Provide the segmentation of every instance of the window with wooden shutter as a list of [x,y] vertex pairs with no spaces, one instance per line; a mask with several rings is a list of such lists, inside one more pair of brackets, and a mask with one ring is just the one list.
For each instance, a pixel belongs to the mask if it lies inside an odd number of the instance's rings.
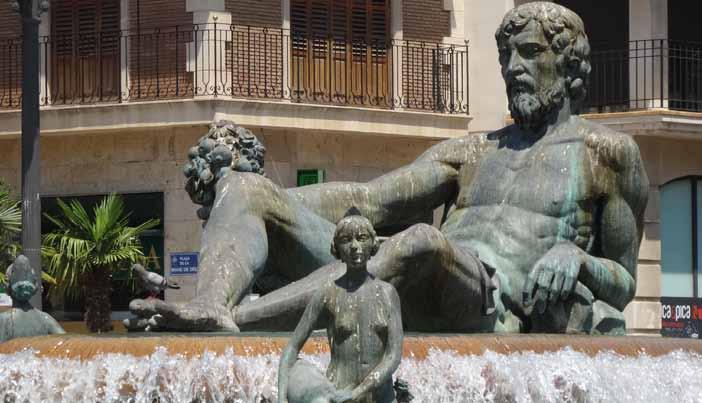
[[387,0],[291,0],[291,29],[294,40],[293,44],[295,50],[305,50],[307,43],[304,39],[311,40],[315,45],[315,53],[325,50],[327,45],[320,42],[334,42],[334,52],[344,50],[346,43],[351,44],[355,57],[364,57],[368,47],[377,48],[377,54],[384,55],[387,44],[389,28],[389,4]]
[[88,56],[95,55],[98,51],[98,47],[103,54],[117,51],[120,25],[120,0],[53,0],[51,8],[52,35],[55,45],[54,51],[57,56],[66,56],[71,55],[75,52],[77,56]]
[[388,74],[389,64],[387,58],[389,31],[389,0],[290,0],[291,30],[293,52],[291,62],[291,79],[293,96],[300,100],[361,104],[386,105],[388,98]]
[[50,72],[50,92],[53,103],[65,103],[88,102],[113,99],[119,95],[120,61],[120,0],[53,0],[50,10],[51,16],[51,46],[52,52]]

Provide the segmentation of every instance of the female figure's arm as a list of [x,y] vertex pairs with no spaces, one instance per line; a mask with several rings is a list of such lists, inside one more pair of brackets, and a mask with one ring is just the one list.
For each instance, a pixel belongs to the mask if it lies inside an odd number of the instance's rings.
[[278,403],[287,403],[288,380],[291,370],[297,359],[299,352],[313,330],[323,312],[323,294],[326,288],[321,288],[313,297],[307,306],[301,319],[287,345],[282,353],[279,365],[278,382]]
[[60,325],[53,317],[46,313],[43,313],[46,321],[49,334],[63,334],[67,333],[65,331]]
[[377,388],[384,382],[391,378],[392,375],[399,365],[402,357],[403,335],[400,302],[399,297],[394,287],[387,283],[383,283],[383,297],[389,309],[388,322],[388,331],[386,347],[382,358],[378,364],[352,392],[352,399],[356,400],[370,391]]

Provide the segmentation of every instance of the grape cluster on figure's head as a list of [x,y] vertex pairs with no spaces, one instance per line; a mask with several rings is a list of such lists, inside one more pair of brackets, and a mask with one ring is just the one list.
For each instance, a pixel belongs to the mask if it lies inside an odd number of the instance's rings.
[[263,167],[266,149],[251,131],[235,124],[230,121],[219,121],[211,124],[208,133],[199,139],[198,144],[190,149],[188,153],[188,162],[183,169],[187,180],[185,187],[193,202],[204,206],[198,210],[198,217],[204,220],[208,218],[215,196],[215,186],[217,181],[226,175],[229,171],[250,172],[265,175]]

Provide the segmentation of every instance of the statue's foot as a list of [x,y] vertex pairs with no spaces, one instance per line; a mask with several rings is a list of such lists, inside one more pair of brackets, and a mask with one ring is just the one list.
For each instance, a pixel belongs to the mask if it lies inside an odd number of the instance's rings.
[[[148,330],[204,331],[229,331],[238,332],[239,330],[234,321],[232,312],[224,306],[202,303],[197,301],[181,304],[170,304],[158,299],[150,299],[144,300],[138,299],[130,302],[130,311],[140,318],[148,318]],[[136,321],[141,325],[143,322]]]

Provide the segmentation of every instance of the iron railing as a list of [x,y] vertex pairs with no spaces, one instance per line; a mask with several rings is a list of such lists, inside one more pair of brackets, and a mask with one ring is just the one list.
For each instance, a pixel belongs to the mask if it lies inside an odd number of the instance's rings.
[[659,108],[698,112],[702,111],[702,43],[695,43],[658,39],[630,41],[628,48],[609,48],[595,45],[591,57],[592,70],[590,76],[590,82],[584,112],[612,112]]
[[[468,113],[468,47],[425,42],[393,40],[370,43],[352,38],[321,36],[306,37],[281,29],[233,25],[209,24],[204,25],[123,32],[104,32],[70,36],[49,36],[41,38],[41,105],[66,105],[105,102],[120,102],[212,96],[287,100],[293,102],[315,103],[383,108],[403,108],[448,113]],[[0,40],[0,108],[18,108],[21,104],[21,39]]]

